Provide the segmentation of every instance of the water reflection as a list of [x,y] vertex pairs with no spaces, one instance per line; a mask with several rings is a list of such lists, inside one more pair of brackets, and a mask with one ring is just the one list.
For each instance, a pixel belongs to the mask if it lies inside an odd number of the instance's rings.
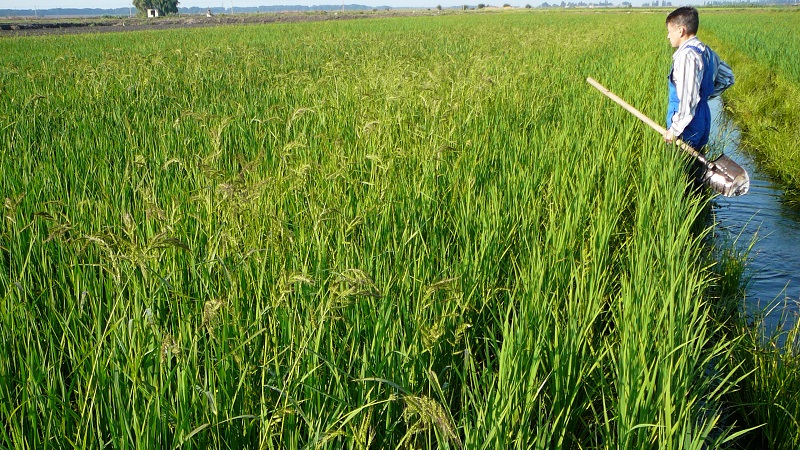
[[718,224],[716,234],[736,240],[739,247],[746,247],[755,237],[755,243],[749,255],[748,271],[751,281],[746,290],[746,303],[749,313],[768,306],[775,306],[765,320],[768,334],[780,325],[781,313],[788,313],[789,323],[784,324],[784,328],[791,326],[797,316],[800,296],[800,210],[784,201],[784,191],[774,184],[766,174],[760,172],[750,157],[739,150],[739,130],[725,117],[720,100],[710,100],[712,116],[716,118],[712,129],[717,146],[749,172],[751,183],[749,193],[741,197],[729,198],[718,196],[714,201],[714,219]]

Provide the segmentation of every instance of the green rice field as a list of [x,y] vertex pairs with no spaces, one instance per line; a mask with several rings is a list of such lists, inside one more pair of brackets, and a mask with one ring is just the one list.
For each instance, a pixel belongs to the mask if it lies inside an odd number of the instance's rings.
[[800,117],[800,64],[795,63],[800,59],[800,15],[800,9],[777,11],[768,10],[746,10],[734,11],[723,14],[709,14],[704,22],[725,50],[729,50],[729,61],[739,67],[738,87],[728,95],[730,109],[734,112],[745,131],[744,143],[762,166],[789,189],[791,203],[800,204]]
[[[685,156],[665,146],[659,136],[585,83],[591,76],[660,123],[666,111],[666,78],[672,54],[663,24],[667,11],[524,11],[100,34],[4,38],[0,41],[0,192],[3,202],[0,235],[0,449],[103,448],[535,448],[728,449],[764,430],[762,419],[746,417],[729,404],[751,372],[741,370],[746,340],[720,311],[738,286],[738,256],[717,261],[707,246],[706,197],[686,195]],[[797,421],[785,418],[777,432],[778,448],[798,448]]]

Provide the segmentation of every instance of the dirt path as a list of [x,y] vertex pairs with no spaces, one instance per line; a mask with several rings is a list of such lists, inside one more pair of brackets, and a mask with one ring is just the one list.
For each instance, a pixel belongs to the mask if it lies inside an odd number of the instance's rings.
[[401,11],[309,12],[259,13],[206,17],[202,15],[189,15],[151,19],[137,18],[110,18],[46,19],[7,20],[0,21],[0,37],[65,34],[116,32],[205,27],[224,25],[259,24],[305,22],[335,20],[349,20],[366,18],[393,17],[417,15],[436,15],[438,11],[421,10],[423,11]]

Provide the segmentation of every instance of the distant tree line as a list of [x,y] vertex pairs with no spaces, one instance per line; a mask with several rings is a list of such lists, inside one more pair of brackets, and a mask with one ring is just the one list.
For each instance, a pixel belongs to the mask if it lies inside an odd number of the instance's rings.
[[769,5],[790,4],[794,4],[798,3],[798,0],[730,0],[711,0],[709,1],[704,1],[704,5],[708,6],[719,5]]
[[178,0],[133,0],[133,4],[140,12],[145,13],[149,9],[157,9],[163,14],[178,14]]
[[105,16],[128,16],[130,11],[128,7],[123,8],[104,9],[96,8],[63,8],[41,9],[0,9],[0,17],[24,17],[28,16],[49,17],[65,17],[69,16],[82,17]]

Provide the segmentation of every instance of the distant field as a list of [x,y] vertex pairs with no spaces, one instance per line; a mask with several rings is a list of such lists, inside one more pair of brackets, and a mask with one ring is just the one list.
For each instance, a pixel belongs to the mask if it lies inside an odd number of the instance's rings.
[[707,29],[733,48],[744,53],[764,66],[775,68],[795,83],[800,83],[800,65],[796,63],[800,57],[800,34],[797,30],[800,25],[800,8],[793,10],[781,10],[731,11],[724,14],[709,14],[703,22]]
[[662,12],[525,12],[473,14],[0,39],[0,194],[5,198],[0,231],[0,422],[0,446],[11,448],[317,448],[696,448],[721,445],[735,430],[717,405],[733,388],[729,341],[720,339],[708,292],[717,285],[695,229],[704,201],[685,197],[684,157],[665,147],[658,136],[584,82],[590,75],[658,121],[663,121],[670,54]]
[[800,126],[800,63],[800,19],[800,8],[776,10],[735,11],[724,14],[709,15],[704,23],[709,31],[733,53],[729,57],[739,68],[738,86],[729,94],[729,106],[736,116],[741,128],[745,131],[743,141],[757,158],[761,166],[765,168],[790,191],[789,201],[800,204]]
[[197,28],[224,25],[235,25],[310,22],[333,20],[347,20],[367,18],[417,16],[448,13],[448,11],[426,10],[417,11],[402,9],[398,10],[350,11],[345,12],[333,11],[285,12],[236,14],[216,14],[209,18],[202,14],[185,14],[178,16],[167,16],[156,18],[130,17],[126,14],[113,17],[57,17],[35,18],[0,18],[0,37],[117,32],[171,30],[182,28]]

